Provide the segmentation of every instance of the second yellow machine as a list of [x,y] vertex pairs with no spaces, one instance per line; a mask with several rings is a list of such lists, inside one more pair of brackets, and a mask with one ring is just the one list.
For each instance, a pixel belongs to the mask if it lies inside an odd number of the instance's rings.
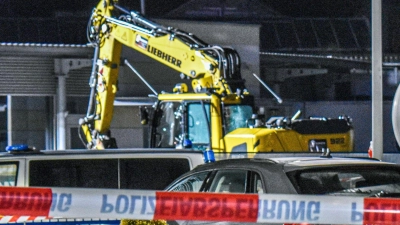
[[117,0],[101,0],[94,9],[88,25],[88,39],[95,47],[92,71],[90,82],[91,90],[87,115],[80,120],[86,147],[92,149],[117,148],[116,142],[109,130],[113,115],[113,104],[116,93],[122,46],[127,46],[179,72],[183,78],[191,78],[192,90],[190,91],[185,83],[176,85],[172,93],[159,93],[153,110],[148,114],[143,109],[143,119],[149,121],[150,131],[149,147],[154,148],[188,148],[228,153],[235,152],[255,153],[260,152],[297,152],[320,151],[324,148],[339,152],[348,152],[353,150],[353,129],[349,117],[341,117],[333,119],[325,118],[310,118],[306,119],[290,118],[275,118],[259,123],[254,116],[255,109],[253,97],[247,92],[244,81],[241,76],[239,55],[234,49],[208,44],[189,33],[170,27],[165,27],[145,18],[137,12],[128,10],[118,5]]

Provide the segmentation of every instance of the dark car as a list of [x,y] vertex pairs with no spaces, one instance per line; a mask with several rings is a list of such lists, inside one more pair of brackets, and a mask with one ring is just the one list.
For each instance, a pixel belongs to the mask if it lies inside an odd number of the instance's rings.
[[[321,157],[294,157],[268,158],[258,155],[254,158],[242,158],[221,160],[211,163],[200,165],[183,175],[167,187],[165,191],[194,192],[237,193],[255,193],[309,195],[329,195],[351,197],[400,197],[400,165],[367,158],[340,158],[332,157],[327,153]],[[168,222],[168,224],[193,225],[217,224],[244,225],[242,223],[222,221],[218,222],[206,221],[186,221],[177,220]],[[332,218],[335,224],[345,224],[340,216],[335,214],[339,219]],[[267,216],[275,214],[267,210]],[[290,213],[285,215],[287,220]],[[352,218],[352,224],[356,217]],[[304,224],[302,221],[296,224]],[[254,225],[256,223],[245,223]]]
[[194,192],[244,193],[302,194],[334,195],[371,196],[377,197],[396,196],[400,193],[400,165],[389,163],[367,158],[336,158],[329,155],[320,157],[312,157],[252,158],[228,159],[201,165],[181,176],[166,188],[167,191]]

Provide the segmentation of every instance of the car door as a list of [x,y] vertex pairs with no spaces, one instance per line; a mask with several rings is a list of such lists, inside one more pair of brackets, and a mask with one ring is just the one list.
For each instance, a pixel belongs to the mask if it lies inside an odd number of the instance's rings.
[[[228,193],[263,193],[264,191],[262,180],[260,175],[256,172],[245,169],[218,169],[216,170],[198,172],[182,178],[170,186],[167,191],[199,192]],[[168,224],[181,225],[207,225],[211,224],[228,225],[243,225],[243,223],[227,222],[194,221],[168,221]]]

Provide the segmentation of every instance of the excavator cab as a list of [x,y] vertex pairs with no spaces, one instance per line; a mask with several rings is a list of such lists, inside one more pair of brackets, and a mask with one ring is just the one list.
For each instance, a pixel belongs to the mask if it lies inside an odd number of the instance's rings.
[[213,124],[210,117],[212,108],[210,101],[199,100],[201,101],[161,101],[156,104],[156,108],[154,111],[153,118],[150,130],[152,139],[150,143],[151,147],[164,148],[191,148],[197,150],[205,150],[209,147],[211,140],[211,129],[222,128],[222,136],[238,128],[243,128],[247,127],[247,122],[246,118],[250,119],[252,115],[253,109],[251,105],[244,105],[240,104],[226,105],[222,108],[222,127],[218,124]]

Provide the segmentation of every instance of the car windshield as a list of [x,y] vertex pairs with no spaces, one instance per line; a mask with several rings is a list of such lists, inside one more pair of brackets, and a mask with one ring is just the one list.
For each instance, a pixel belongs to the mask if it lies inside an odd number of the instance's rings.
[[399,169],[391,167],[349,167],[341,167],[339,168],[312,170],[305,170],[294,172],[288,175],[290,176],[301,194],[320,194],[343,195],[350,195],[381,196],[396,196],[400,195],[400,173]]

